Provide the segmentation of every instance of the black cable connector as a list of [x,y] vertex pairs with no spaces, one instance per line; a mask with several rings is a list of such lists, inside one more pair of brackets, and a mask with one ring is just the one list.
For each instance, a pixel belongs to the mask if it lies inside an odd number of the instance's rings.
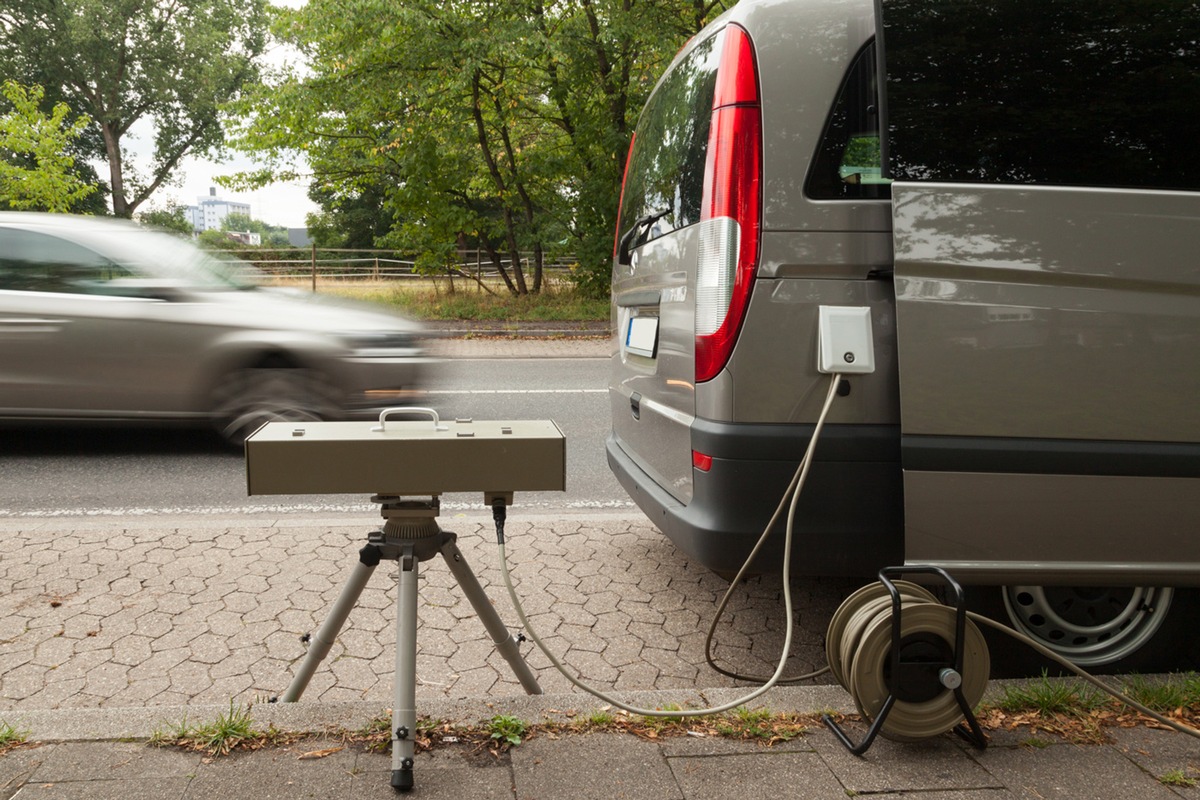
[[495,499],[492,504],[493,514],[493,518],[495,522],[497,542],[501,545],[505,544],[504,532],[504,528],[506,517],[506,502],[502,499]]

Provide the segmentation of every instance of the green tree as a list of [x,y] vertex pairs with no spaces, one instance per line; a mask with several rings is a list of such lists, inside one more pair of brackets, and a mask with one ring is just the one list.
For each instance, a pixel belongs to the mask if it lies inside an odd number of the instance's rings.
[[[219,105],[236,97],[247,82],[257,80],[256,60],[265,46],[266,0],[190,0],[186,2],[158,2],[154,0],[10,0],[0,7],[0,71],[53,88],[77,112],[94,120],[97,155],[107,160],[113,213],[127,218],[174,174],[182,158],[191,154],[209,154],[223,144]],[[131,170],[124,143],[132,127],[147,122],[154,127],[152,160],[147,175]]]
[[302,154],[312,170],[313,190],[328,214],[351,208],[375,194],[382,195],[381,216],[391,224],[374,244],[418,252],[427,267],[449,262],[460,240],[477,241],[514,295],[540,291],[542,258],[557,248],[578,254],[585,287],[606,291],[618,192],[630,133],[637,113],[666,61],[715,9],[715,4],[677,0],[522,0],[513,3],[361,0],[310,0],[303,8],[280,13],[275,31],[307,56],[306,68],[285,73],[236,105],[233,146],[263,158],[263,169],[234,176],[228,185],[251,187],[296,176],[293,165]]
[[258,233],[261,238],[262,246],[285,247],[289,245],[286,228],[281,226],[273,226],[258,220],[254,220],[248,214],[230,213],[223,220],[221,226],[222,231]]
[[164,208],[151,207],[137,215],[137,221],[144,225],[157,228],[166,231],[189,236],[194,232],[194,226],[188,216],[186,207],[172,201]]
[[13,108],[0,116],[0,204],[16,209],[64,212],[71,210],[72,205],[96,191],[97,185],[85,183],[73,171],[75,160],[70,154],[70,145],[88,123],[83,117],[69,123],[70,109],[63,103],[55,104],[48,116],[39,109],[45,94],[41,86],[25,87],[11,80],[4,82],[0,92]]
[[377,183],[347,194],[340,192],[332,187],[310,186],[308,195],[322,210],[318,213],[308,215],[306,222],[308,232],[312,240],[318,247],[362,249],[374,248],[380,240],[388,234],[392,226],[392,216],[386,209],[386,187]]
[[205,248],[210,250],[227,251],[244,249],[245,245],[231,238],[226,232],[214,229],[207,229],[200,234],[197,240],[200,245]]

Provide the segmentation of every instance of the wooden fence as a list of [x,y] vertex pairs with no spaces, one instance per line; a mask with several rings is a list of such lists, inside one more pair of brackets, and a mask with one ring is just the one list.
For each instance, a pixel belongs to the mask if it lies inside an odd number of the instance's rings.
[[[319,280],[344,281],[381,281],[423,279],[467,275],[483,281],[500,280],[499,273],[485,251],[459,251],[457,260],[439,269],[417,271],[414,257],[396,251],[382,250],[313,248],[254,249],[225,251],[250,264],[267,277],[283,280],[309,279],[315,291]],[[543,274],[548,280],[566,280],[576,263],[573,257],[559,257],[554,259],[543,259]],[[532,279],[533,253],[519,253],[527,281]],[[512,261],[506,255],[501,262],[507,270]]]

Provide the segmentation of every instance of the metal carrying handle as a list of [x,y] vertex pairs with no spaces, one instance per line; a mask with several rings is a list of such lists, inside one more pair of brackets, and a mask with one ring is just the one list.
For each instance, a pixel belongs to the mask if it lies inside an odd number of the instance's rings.
[[421,414],[428,415],[432,419],[435,431],[446,431],[450,429],[446,426],[440,425],[440,418],[438,413],[435,409],[426,407],[392,407],[381,410],[379,417],[379,425],[371,428],[371,432],[385,432],[386,428],[386,420],[387,416],[394,413],[417,414]]

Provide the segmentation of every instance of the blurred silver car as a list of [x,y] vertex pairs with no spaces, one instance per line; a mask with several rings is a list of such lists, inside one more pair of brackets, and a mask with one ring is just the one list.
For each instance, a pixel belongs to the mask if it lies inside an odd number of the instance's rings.
[[236,444],[267,420],[308,420],[354,416],[407,400],[415,390],[424,365],[417,323],[376,309],[302,292],[258,287],[247,264],[222,261],[179,238],[122,221],[64,215],[0,212],[0,418],[32,420],[92,419],[212,421],[223,436]]

